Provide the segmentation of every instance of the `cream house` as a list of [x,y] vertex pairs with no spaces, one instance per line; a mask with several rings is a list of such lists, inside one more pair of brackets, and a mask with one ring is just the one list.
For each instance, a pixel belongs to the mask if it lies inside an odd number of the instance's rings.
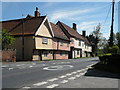
[[2,27],[10,32],[13,37],[14,35],[15,39],[16,39],[14,44],[9,47],[14,48],[15,48],[17,53],[16,53],[17,55],[16,56],[17,60],[38,60],[53,59],[53,44],[52,37],[54,36],[49,22],[47,16],[40,16],[40,14],[38,10],[38,8],[36,8],[35,15],[34,17],[29,15],[26,18],[13,20],[5,21],[2,22]]

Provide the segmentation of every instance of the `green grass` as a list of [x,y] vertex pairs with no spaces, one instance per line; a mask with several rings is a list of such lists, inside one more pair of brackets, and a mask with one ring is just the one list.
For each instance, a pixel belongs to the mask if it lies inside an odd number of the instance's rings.
[[109,56],[113,54],[110,53],[106,53],[108,54],[100,54],[97,56]]

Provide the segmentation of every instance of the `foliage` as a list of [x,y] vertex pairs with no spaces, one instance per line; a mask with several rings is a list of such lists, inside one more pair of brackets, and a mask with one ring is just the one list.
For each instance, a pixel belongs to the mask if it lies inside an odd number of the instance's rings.
[[116,43],[119,48],[120,48],[120,32],[117,32],[116,35],[116,42],[118,43]]
[[113,54],[117,54],[119,50],[119,47],[117,45],[113,45],[115,46],[109,47],[109,52]]
[[98,24],[94,29],[94,31],[87,37],[89,41],[90,43],[91,41],[92,47],[92,52],[96,55],[97,55],[98,49],[98,44],[101,40],[101,37],[102,33],[100,33],[101,25],[102,24]]
[[14,43],[15,39],[16,38],[13,38],[7,30],[3,29],[2,30],[1,34],[2,32],[2,36],[0,38],[2,42],[2,49],[4,49],[8,47],[10,45]]

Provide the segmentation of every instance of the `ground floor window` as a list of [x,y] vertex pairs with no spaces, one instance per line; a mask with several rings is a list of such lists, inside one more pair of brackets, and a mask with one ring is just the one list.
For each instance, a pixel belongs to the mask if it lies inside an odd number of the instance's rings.
[[77,50],[77,55],[79,55],[79,50]]
[[44,57],[48,57],[48,52],[43,52]]
[[60,54],[61,57],[63,55],[61,51]]

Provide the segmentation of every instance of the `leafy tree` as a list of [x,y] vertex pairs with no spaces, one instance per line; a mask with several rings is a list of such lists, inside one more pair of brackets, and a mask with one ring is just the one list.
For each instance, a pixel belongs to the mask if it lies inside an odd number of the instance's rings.
[[9,30],[2,29],[2,33],[1,31],[2,35],[1,33],[2,36],[0,38],[2,42],[2,49],[4,49],[8,47],[10,45],[14,43],[15,39],[16,38],[12,37],[8,31]]
[[119,47],[117,45],[113,45],[115,46],[109,47],[109,52],[113,54],[117,54],[119,50]]
[[101,25],[102,24],[98,24],[94,29],[94,31],[87,37],[90,42],[91,42],[92,46],[92,51],[96,56],[98,52],[98,43],[100,42],[102,33],[100,33]]
[[116,43],[119,48],[120,48],[120,32],[117,32],[116,35]]

